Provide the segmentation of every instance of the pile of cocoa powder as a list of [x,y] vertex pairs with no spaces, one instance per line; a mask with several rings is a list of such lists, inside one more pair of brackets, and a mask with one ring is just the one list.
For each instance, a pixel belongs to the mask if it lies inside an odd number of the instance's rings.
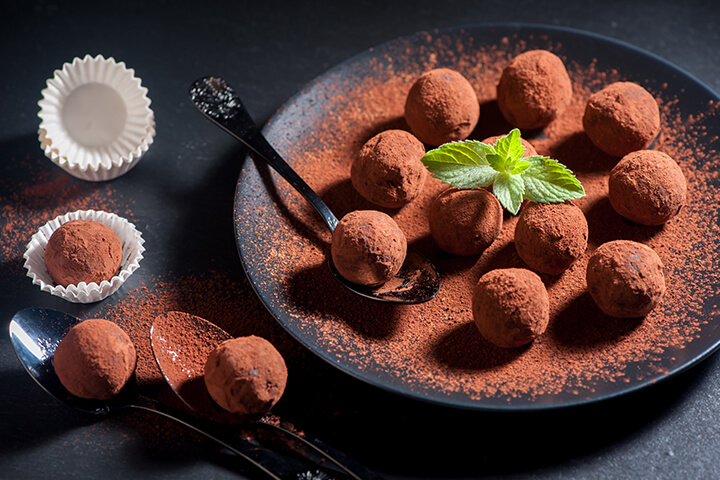
[[[393,216],[407,236],[409,245],[432,258],[442,275],[442,287],[436,298],[426,304],[394,307],[358,299],[333,283],[325,264],[330,238],[314,211],[282,181],[261,169],[259,178],[248,173],[243,179],[257,198],[236,212],[240,230],[248,229],[243,251],[266,301],[284,317],[282,321],[321,352],[353,371],[388,385],[401,385],[404,391],[478,405],[552,403],[558,394],[583,399],[592,398],[598,389],[606,393],[623,389],[612,384],[636,384],[661,377],[700,333],[707,322],[717,322],[715,298],[719,276],[715,240],[718,230],[717,137],[706,135],[706,123],[715,117],[718,106],[711,102],[691,116],[684,114],[673,91],[648,85],[662,111],[662,131],[654,146],[679,162],[689,183],[688,203],[678,216],[662,227],[644,227],[624,220],[612,210],[607,195],[607,177],[618,160],[596,149],[582,130],[582,115],[589,96],[611,82],[625,80],[621,71],[600,71],[594,62],[582,65],[563,56],[563,46],[546,39],[535,39],[533,48],[546,48],[564,59],[573,84],[573,101],[560,117],[544,129],[526,135],[539,153],[555,158],[576,172],[588,195],[576,202],[588,219],[590,235],[587,253],[561,276],[542,276],[551,298],[551,318],[547,333],[527,347],[503,350],[482,339],[473,322],[471,310],[472,288],[483,273],[498,267],[524,267],[512,244],[516,218],[506,213],[504,227],[495,243],[480,257],[457,257],[441,252],[430,238],[427,221],[430,202],[447,186],[429,178],[420,197],[402,209],[380,209]],[[335,72],[311,86],[320,110],[298,111],[306,99],[290,104],[269,127],[270,139],[339,217],[355,209],[375,208],[354,191],[349,180],[351,160],[368,137],[388,128],[408,128],[403,119],[404,99],[415,78],[424,71],[442,66],[460,71],[475,88],[481,103],[480,123],[470,138],[479,139],[508,132],[512,127],[503,120],[495,101],[495,88],[503,68],[512,57],[530,48],[524,41],[508,36],[496,45],[473,45],[442,34],[428,35],[425,39],[399,40],[388,55],[374,55],[359,76]],[[639,241],[653,248],[664,262],[668,288],[663,303],[644,319],[615,320],[601,313],[586,291],[585,272],[588,257],[601,243],[620,238]],[[264,187],[272,194],[272,202],[261,201]],[[262,223],[248,218],[251,214],[262,216]]]

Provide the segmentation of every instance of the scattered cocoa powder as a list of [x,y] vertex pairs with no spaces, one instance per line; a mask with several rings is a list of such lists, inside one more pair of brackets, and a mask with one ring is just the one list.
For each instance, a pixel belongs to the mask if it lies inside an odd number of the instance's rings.
[[[588,250],[567,270],[557,277],[542,276],[550,298],[550,322],[546,332],[528,347],[511,351],[494,347],[477,335],[471,312],[472,289],[484,272],[501,267],[525,267],[515,251],[513,236],[517,218],[506,214],[503,228],[495,242],[479,257],[460,258],[443,254],[429,235],[427,220],[431,202],[446,186],[430,177],[421,196],[392,215],[408,237],[409,245],[431,257],[442,275],[442,287],[435,299],[422,305],[390,307],[360,300],[337,286],[325,268],[329,237],[309,205],[281,181],[247,172],[240,187],[254,193],[252,207],[241,205],[237,213],[238,227],[247,232],[243,253],[270,308],[276,310],[293,334],[315,346],[323,355],[362,375],[426,398],[451,399],[470,405],[546,404],[558,398],[582,400],[658,378],[683,358],[683,348],[699,339],[708,322],[718,322],[716,291],[720,272],[714,240],[718,235],[718,138],[707,134],[707,122],[717,117],[717,105],[711,102],[691,116],[683,113],[673,92],[659,84],[652,92],[662,108],[662,129],[655,147],[675,158],[687,177],[689,191],[687,207],[661,228],[640,226],[626,221],[612,210],[607,195],[608,173],[618,160],[595,147],[583,131],[582,118],[588,98],[606,85],[623,79],[622,72],[564,59],[573,87],[573,99],[560,116],[530,140],[539,153],[553,157],[575,171],[588,195],[576,202],[589,224]],[[306,118],[281,113],[267,130],[272,142],[338,215],[357,209],[364,201],[346,190],[351,158],[369,137],[402,120],[406,94],[419,73],[442,65],[459,71],[472,83],[484,111],[471,137],[480,139],[510,131],[495,106],[495,85],[509,59],[528,49],[526,42],[510,36],[495,44],[475,44],[471,38],[429,34],[394,44],[389,53],[379,52],[363,68],[367,76],[347,78],[336,73],[313,85],[312,95],[323,100],[309,115],[315,125],[307,129]],[[599,310],[586,290],[585,273],[588,258],[600,244],[619,238],[634,239],[653,247],[665,264],[668,289],[664,301],[640,322],[616,321]],[[563,46],[537,37],[533,42],[563,57]],[[290,249],[272,248],[268,254],[266,242],[252,239],[275,238],[275,245],[293,245]],[[263,202],[256,185],[262,194],[269,184],[273,201]],[[261,210],[263,222],[244,218]],[[331,112],[333,122],[323,120],[325,112]]]

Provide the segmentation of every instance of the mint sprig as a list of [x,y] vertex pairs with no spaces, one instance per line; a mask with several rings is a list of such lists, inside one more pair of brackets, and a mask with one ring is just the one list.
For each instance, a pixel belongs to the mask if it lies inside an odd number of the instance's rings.
[[556,160],[540,155],[523,157],[525,149],[521,142],[519,129],[513,129],[509,134],[498,139],[494,146],[472,140],[448,143],[427,152],[422,159],[423,163],[432,174],[443,182],[459,188],[468,189],[493,186],[493,192],[503,206],[513,214],[517,214],[524,199],[528,199],[537,203],[557,203],[572,199],[584,197],[585,193],[583,186],[569,169]]

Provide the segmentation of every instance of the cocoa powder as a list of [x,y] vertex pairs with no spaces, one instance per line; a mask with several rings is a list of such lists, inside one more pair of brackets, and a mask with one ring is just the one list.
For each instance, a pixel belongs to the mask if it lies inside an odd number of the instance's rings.
[[[662,133],[655,146],[677,160],[689,182],[688,205],[662,228],[648,228],[627,222],[612,210],[607,197],[607,176],[617,160],[596,148],[583,131],[582,117],[589,95],[622,78],[621,72],[597,69],[595,63],[581,64],[565,59],[575,95],[563,113],[530,141],[539,153],[560,160],[577,174],[588,195],[576,202],[589,222],[588,250],[560,276],[542,276],[550,298],[550,323],[544,335],[525,348],[508,351],[494,347],[479,336],[472,322],[471,297],[474,285],[484,272],[501,267],[526,267],[514,251],[513,236],[517,218],[506,214],[503,228],[495,242],[480,257],[460,258],[443,254],[429,236],[427,218],[430,203],[446,186],[429,177],[422,194],[413,202],[392,215],[404,231],[410,245],[431,257],[442,274],[442,287],[434,301],[415,306],[389,307],[362,301],[342,291],[326,272],[325,262],[329,237],[311,208],[281,181],[273,185],[274,204],[261,206],[267,225],[242,224],[259,237],[270,237],[291,248],[273,250],[268,256],[248,240],[246,261],[261,271],[263,286],[270,283],[266,300],[288,316],[283,321],[343,365],[412,392],[435,392],[440,396],[506,404],[518,397],[542,403],[559,394],[590,398],[598,384],[638,383],[666,372],[665,360],[676,358],[710,320],[702,314],[714,297],[718,280],[717,255],[711,239],[717,235],[717,157],[714,150],[717,140],[704,134],[704,121],[717,113],[713,102],[689,118],[679,108],[673,92],[660,89],[652,92],[662,108]],[[479,125],[470,137],[480,139],[509,131],[509,126],[498,119],[494,90],[501,72],[509,59],[528,48],[524,42],[509,38],[497,45],[471,45],[444,36],[428,34],[426,40],[395,49],[391,58],[376,57],[362,80],[337,78],[315,88],[334,119],[331,129],[323,120],[293,137],[293,118],[270,132],[280,151],[340,215],[363,206],[363,201],[346,189],[350,160],[367,138],[390,125],[401,125],[405,97],[417,73],[441,65],[460,71],[474,86],[482,107]],[[656,250],[665,265],[668,290],[664,302],[640,321],[617,321],[600,312],[587,292],[584,276],[588,258],[601,243],[619,238],[638,240]],[[547,48],[562,56],[562,46],[547,42]]]

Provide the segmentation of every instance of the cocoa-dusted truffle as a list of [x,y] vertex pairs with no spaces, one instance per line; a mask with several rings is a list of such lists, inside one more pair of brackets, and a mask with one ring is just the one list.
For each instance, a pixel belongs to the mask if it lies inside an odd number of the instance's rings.
[[120,268],[123,254],[121,241],[112,229],[101,223],[90,220],[72,220],[65,223],[55,230],[48,241],[44,256],[46,267],[50,276],[55,284],[63,286],[76,285],[82,282],[89,283],[94,282],[99,284],[104,280],[110,281]]
[[466,139],[474,129],[479,119],[480,109],[478,98],[472,86],[459,72],[445,68],[439,68],[427,72],[418,78],[412,86],[408,94],[405,105],[405,118],[412,131],[418,139],[427,144],[436,146],[453,141],[458,141]]
[[544,127],[554,120],[567,106],[570,102],[572,97],[572,85],[562,60],[551,52],[544,50],[531,50],[517,56],[507,65],[503,71],[497,87],[497,97],[498,107],[507,121],[520,128],[527,129],[532,129]]
[[530,270],[515,268],[492,270],[481,277],[474,290],[472,305],[474,320],[483,337],[499,347],[512,348],[524,345],[534,340],[546,330],[549,320],[549,298],[546,288],[538,275]]
[[349,281],[359,284],[372,286],[382,284],[393,278],[403,264],[407,251],[407,241],[405,235],[393,219],[388,215],[379,211],[367,210],[359,210],[348,213],[340,220],[332,235],[331,244],[331,254],[333,262],[339,273]]
[[639,85],[631,82],[617,82],[607,86],[589,98],[583,117],[583,126],[584,130],[594,145],[611,156],[622,157],[631,152],[647,148],[660,131],[660,118],[658,106],[654,98],[649,92]]
[[665,153],[652,150],[640,150],[626,155],[612,170],[609,177],[609,199],[614,210],[625,218],[644,225],[661,225],[676,216],[686,201],[687,184],[682,171],[676,162]]
[[631,318],[645,316],[659,303],[665,291],[665,283],[662,262],[656,252],[644,244],[627,240],[615,240],[601,245],[590,258],[587,265],[586,280],[590,295],[601,310],[608,315],[619,318]]
[[269,341],[257,336],[248,336],[226,340],[210,353],[206,362],[204,372],[204,380],[210,396],[225,410],[239,414],[253,414],[266,413],[281,397],[284,392],[288,375],[286,365],[282,356]]
[[415,199],[421,191],[427,175],[427,170],[421,160],[425,153],[424,145],[415,137],[407,131],[393,129],[379,133],[366,142],[360,150],[351,167],[351,181],[356,190],[365,198],[375,204],[385,207],[394,208],[401,207]]
[[[535,156],[539,154],[537,152],[531,143],[525,139],[521,137],[520,140],[524,148],[524,152],[523,157]],[[495,145],[498,139],[502,137],[502,135],[495,135],[497,136],[492,136],[485,139],[481,142],[490,145]]]
[[527,202],[521,210],[514,234],[515,245],[519,256],[530,268],[538,272],[556,275],[561,273],[571,266],[586,250],[588,238],[588,224],[583,212],[576,206],[570,203],[563,203],[547,204]]
[[502,228],[503,220],[503,209],[496,197],[485,189],[459,189],[454,186],[443,191],[432,203],[429,214],[429,227],[432,236],[440,248],[455,255],[473,255],[481,253],[492,244]]
[[71,394],[88,399],[107,400],[117,395],[132,376],[135,370],[137,357],[135,348],[129,336],[115,323],[101,319],[88,319],[71,328],[55,350],[53,361],[55,371],[61,382]]

